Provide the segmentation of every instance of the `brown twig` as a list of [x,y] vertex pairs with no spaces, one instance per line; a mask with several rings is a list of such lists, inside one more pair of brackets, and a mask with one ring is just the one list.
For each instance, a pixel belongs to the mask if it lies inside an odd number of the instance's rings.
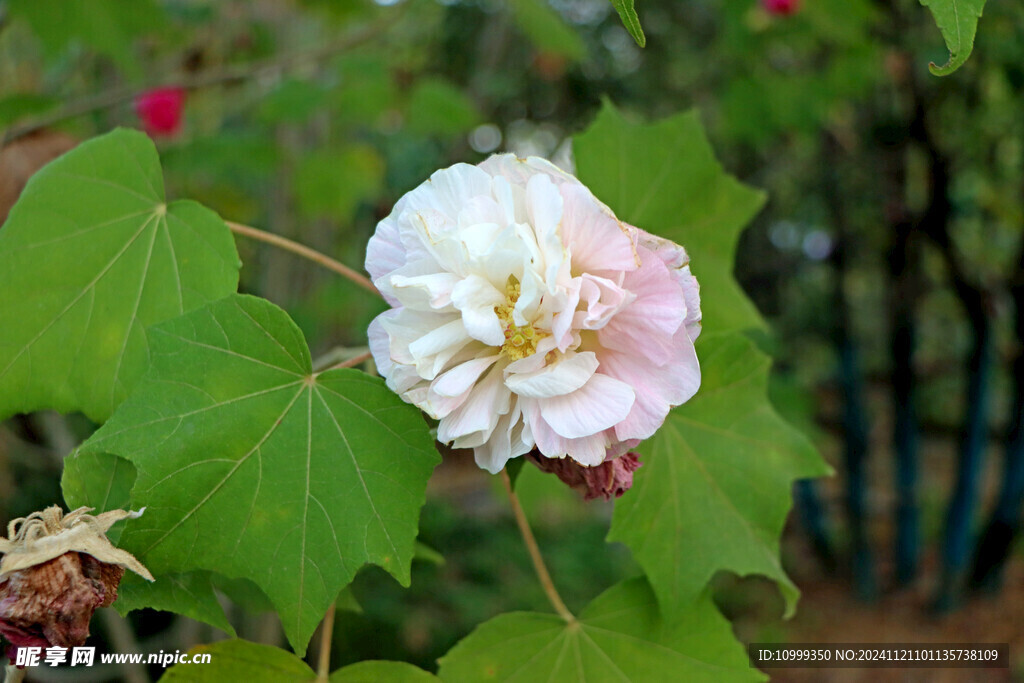
[[336,604],[332,604],[328,610],[324,618],[321,629],[320,640],[320,649],[318,655],[317,683],[328,683],[330,672],[330,658],[334,624],[336,612]]
[[529,553],[539,580],[550,602],[557,614],[570,623],[574,623],[577,619],[568,609],[559,594],[547,569],[527,519],[519,501],[512,488],[511,481],[507,472],[504,468],[500,473],[501,479],[509,498],[514,515],[525,544]]
[[121,87],[72,102],[59,110],[11,128],[4,135],[0,147],[38,130],[49,127],[66,120],[135,100],[140,95],[155,88],[170,87],[194,90],[220,85],[244,82],[298,65],[321,61],[336,54],[355,48],[372,40],[395,25],[399,17],[393,12],[388,12],[384,17],[360,30],[314,50],[269,58],[242,65],[231,65],[218,69],[213,69],[183,78],[173,79],[162,78],[143,87]]
[[328,367],[324,371],[339,369],[350,368],[358,365],[372,358],[372,352],[364,352],[350,359]]
[[380,293],[370,280],[353,269],[311,248],[283,237],[245,225],[229,221],[226,222],[231,231],[281,248],[301,256],[333,271],[376,295],[380,296]]

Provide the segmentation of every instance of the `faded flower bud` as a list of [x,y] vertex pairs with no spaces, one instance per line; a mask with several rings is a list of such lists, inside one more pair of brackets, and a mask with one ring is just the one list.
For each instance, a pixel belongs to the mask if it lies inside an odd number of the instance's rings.
[[582,492],[585,500],[618,498],[631,488],[633,483],[633,473],[642,465],[636,453],[629,452],[616,458],[607,460],[599,465],[591,467],[581,465],[570,458],[554,459],[545,457],[534,450],[527,457],[542,471],[554,474],[567,485]]
[[6,655],[14,662],[14,650],[19,647],[81,646],[89,634],[89,623],[95,610],[109,605],[117,598],[117,588],[125,570],[130,569],[148,580],[154,580],[149,571],[130,554],[113,546],[104,535],[116,521],[140,516],[142,512],[112,511],[96,516],[88,515],[92,508],[80,508],[64,516],[60,507],[55,506],[12,521],[8,528],[8,538],[0,538],[0,633],[11,645]]

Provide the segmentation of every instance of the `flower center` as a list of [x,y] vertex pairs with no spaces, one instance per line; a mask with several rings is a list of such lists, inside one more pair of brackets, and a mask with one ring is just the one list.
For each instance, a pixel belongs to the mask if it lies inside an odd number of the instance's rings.
[[520,282],[513,276],[509,276],[506,286],[506,303],[495,306],[494,310],[504,327],[505,341],[501,348],[502,352],[513,360],[518,360],[531,355],[536,352],[537,343],[548,334],[535,328],[530,324],[519,326],[513,322],[513,311],[520,294]]

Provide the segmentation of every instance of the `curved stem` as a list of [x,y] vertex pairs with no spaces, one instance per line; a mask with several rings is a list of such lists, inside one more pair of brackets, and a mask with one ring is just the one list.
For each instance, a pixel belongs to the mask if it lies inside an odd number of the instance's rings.
[[27,670],[23,668],[21,669],[10,663],[5,669],[5,676],[2,683],[21,683],[24,679]]
[[328,370],[350,368],[358,365],[368,360],[373,357],[371,352],[367,351],[347,360],[331,366],[326,369]]
[[320,647],[318,657],[317,683],[328,683],[330,672],[330,658],[334,624],[336,612],[336,604],[332,604],[326,614],[321,628]]
[[517,497],[512,489],[510,477],[505,469],[499,472],[522,536],[533,563],[536,574],[550,602],[557,614],[570,623],[576,622],[576,618],[568,609],[556,589],[545,564],[524,512]]
[[365,289],[379,296],[381,294],[369,279],[351,268],[309,247],[280,236],[248,226],[230,221],[225,221],[232,232],[273,245],[301,256],[335,272]]

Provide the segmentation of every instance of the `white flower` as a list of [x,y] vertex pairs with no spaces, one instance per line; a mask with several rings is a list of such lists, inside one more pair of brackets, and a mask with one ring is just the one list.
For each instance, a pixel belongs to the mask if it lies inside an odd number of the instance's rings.
[[659,428],[670,408],[691,398],[700,384],[700,371],[693,347],[700,321],[698,288],[683,248],[621,222],[578,181],[542,159],[497,155],[477,166],[459,164],[434,173],[429,180],[401,198],[370,240],[365,267],[392,308],[375,319],[369,329],[371,351],[389,387],[439,421],[438,440],[460,448],[474,448],[477,464],[494,474],[508,461],[536,448],[547,458],[569,457],[589,467],[621,455]]

